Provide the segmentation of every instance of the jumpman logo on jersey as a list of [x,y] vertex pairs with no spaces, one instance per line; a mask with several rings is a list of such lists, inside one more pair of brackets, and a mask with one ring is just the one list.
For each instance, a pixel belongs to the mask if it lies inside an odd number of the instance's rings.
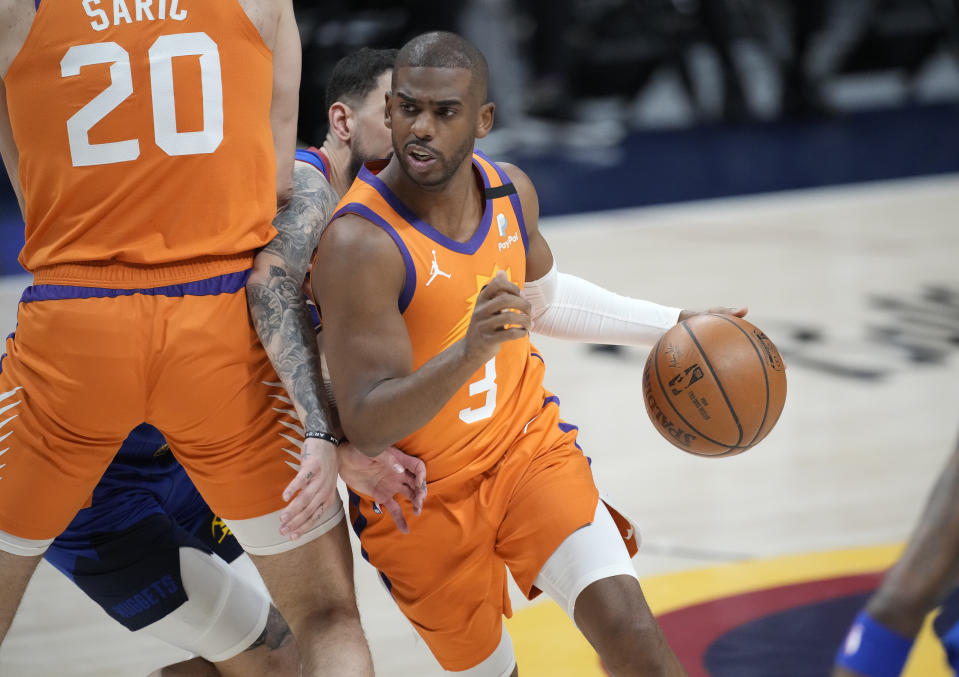
[[450,280],[451,274],[442,271],[439,267],[436,256],[436,251],[432,249],[433,258],[430,273],[430,277],[425,286],[429,286],[434,281],[437,276],[443,276]]

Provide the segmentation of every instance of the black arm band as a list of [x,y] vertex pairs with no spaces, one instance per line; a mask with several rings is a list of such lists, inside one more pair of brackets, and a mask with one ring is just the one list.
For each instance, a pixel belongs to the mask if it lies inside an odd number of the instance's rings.
[[325,431],[307,431],[303,434],[305,438],[317,438],[329,442],[335,446],[339,446],[340,440],[330,433]]

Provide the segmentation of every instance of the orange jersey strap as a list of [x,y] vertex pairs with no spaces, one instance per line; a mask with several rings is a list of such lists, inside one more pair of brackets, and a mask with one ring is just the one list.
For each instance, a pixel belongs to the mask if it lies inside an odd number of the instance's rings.
[[[377,160],[367,163],[362,167],[353,185],[336,208],[331,221],[345,214],[355,214],[376,225],[389,235],[399,250],[406,268],[406,279],[398,299],[399,312],[404,312],[411,302],[417,283],[416,268],[407,243],[397,230],[397,222],[402,224],[401,228],[408,226],[433,241],[455,252],[474,255],[483,243],[490,226],[494,210],[487,209],[483,220],[469,241],[462,243],[451,239],[418,217],[376,175],[388,164],[389,160]],[[519,225],[518,231],[523,244],[524,253],[528,253],[529,241],[520,200],[515,186],[503,170],[483,153],[477,150],[473,154],[473,163],[484,181],[484,197],[488,201],[504,198],[508,199]],[[497,218],[497,227],[502,231],[501,219]]]

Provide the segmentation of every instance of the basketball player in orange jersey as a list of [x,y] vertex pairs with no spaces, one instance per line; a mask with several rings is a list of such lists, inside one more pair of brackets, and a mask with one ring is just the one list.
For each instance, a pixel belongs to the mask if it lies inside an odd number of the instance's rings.
[[[451,33],[429,33],[413,39],[399,51],[386,109],[395,152],[391,160],[368,164],[345,196],[319,244],[313,275],[314,292],[323,311],[326,354],[344,431],[357,447],[370,454],[391,443],[426,462],[429,494],[408,535],[402,536],[361,492],[351,491],[351,520],[371,564],[379,570],[392,595],[445,670],[480,677],[502,677],[519,674],[502,616],[510,614],[505,568],[529,597],[544,590],[563,607],[595,648],[612,675],[685,675],[647,606],[614,514],[600,498],[586,458],[576,444],[576,427],[559,419],[559,399],[543,388],[544,359],[529,342],[529,329],[556,336],[613,343],[651,344],[664,330],[693,313],[618,296],[574,277],[557,273],[550,250],[538,229],[538,199],[529,178],[514,166],[497,164],[473,150],[474,140],[491,130],[494,108],[486,99],[488,73],[485,58],[472,44]],[[743,316],[746,309],[712,309]],[[632,548],[634,533],[620,520]]]
[[[155,427],[141,424],[128,436],[96,486],[90,508],[82,509],[45,552],[44,557],[124,627],[198,655],[192,660],[163,668],[157,675],[285,676],[299,674],[299,656],[288,627],[264,592],[253,567],[234,536],[209,509]],[[389,156],[392,148],[389,131],[384,124],[384,93],[388,91],[396,50],[363,49],[343,57],[333,68],[326,90],[330,130],[321,148],[296,151],[293,194],[288,208],[273,220],[279,233],[254,261],[269,257],[271,270],[304,271],[308,266],[310,253],[294,246],[278,249],[282,243],[316,239],[363,161]],[[416,502],[417,473],[426,474],[422,462],[392,449],[372,459],[343,443],[337,448],[342,476],[353,486],[361,486],[406,529],[405,519],[393,495],[399,491]],[[280,337],[284,328],[297,326],[280,274],[269,277],[270,286],[257,295],[255,275],[248,282],[252,310],[275,345],[298,349],[294,336]],[[292,294],[301,299],[301,289],[291,284]],[[288,360],[289,349],[281,356],[281,366]],[[277,251],[287,251],[279,261]]]
[[[212,510],[223,518],[258,567],[301,652],[304,674],[371,674],[372,664],[356,611],[351,572],[351,554],[340,503],[332,497],[335,449],[329,429],[300,428],[295,413],[277,403],[288,397],[249,321],[245,284],[255,253],[277,234],[270,222],[291,191],[300,49],[290,0],[157,0],[100,2],[96,0],[1,0],[0,5],[0,74],[4,82],[0,149],[24,209],[27,237],[19,261],[35,278],[19,304],[17,336],[7,339],[0,373],[3,451],[0,485],[0,638],[4,637],[28,579],[45,549],[85,502],[127,433],[142,422],[153,424],[165,437]],[[313,513],[296,541],[280,533],[284,489]],[[298,474],[288,466],[290,444],[302,444]],[[289,397],[303,420],[322,425],[291,392]]]

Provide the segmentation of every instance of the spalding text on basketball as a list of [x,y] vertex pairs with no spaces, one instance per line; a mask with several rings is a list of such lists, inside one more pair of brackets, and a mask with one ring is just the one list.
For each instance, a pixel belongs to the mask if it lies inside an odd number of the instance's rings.
[[697,437],[678,426],[659,407],[652,395],[652,390],[651,381],[647,373],[644,377],[643,389],[648,411],[652,420],[660,427],[662,431],[672,437],[679,443],[688,447],[697,439]]

